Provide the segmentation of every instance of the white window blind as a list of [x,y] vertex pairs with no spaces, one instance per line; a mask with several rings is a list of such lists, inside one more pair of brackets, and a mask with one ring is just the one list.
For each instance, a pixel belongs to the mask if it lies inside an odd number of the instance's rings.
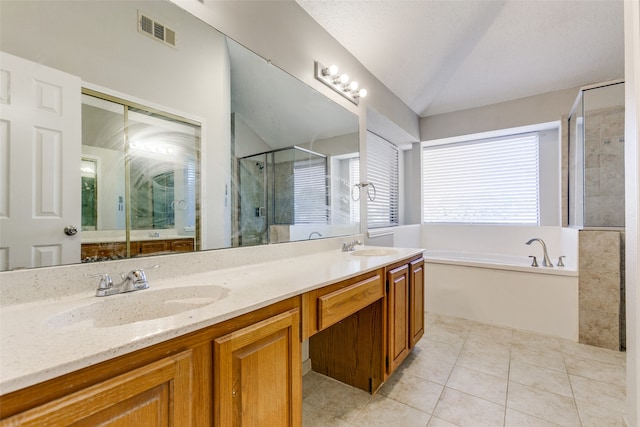
[[196,171],[196,160],[190,157],[187,161],[186,167],[184,171],[185,175],[185,181],[186,191],[185,189],[186,202],[185,227],[195,227],[196,209],[196,188],[197,184]]
[[324,224],[328,223],[327,204],[326,158],[294,161],[294,224]]
[[[377,228],[398,225],[399,221],[398,180],[398,148],[390,142],[371,132],[367,132],[367,181],[373,183],[375,187],[375,200],[367,199],[368,228]],[[362,197],[366,197],[366,190],[373,197],[373,188],[369,187],[363,188]]]
[[423,184],[424,222],[511,224],[539,224],[539,188],[538,133],[532,133],[494,139],[427,147],[423,148]]

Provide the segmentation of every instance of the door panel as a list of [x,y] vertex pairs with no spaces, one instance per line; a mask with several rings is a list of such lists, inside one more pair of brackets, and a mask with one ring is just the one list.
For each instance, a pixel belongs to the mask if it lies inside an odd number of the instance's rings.
[[397,368],[407,356],[409,352],[409,335],[408,331],[409,315],[408,299],[409,287],[409,267],[405,265],[387,272],[387,279],[389,284],[388,299],[388,353],[389,363],[388,372],[389,374]]
[[410,337],[410,348],[413,348],[424,334],[424,259],[420,259],[410,263],[410,310],[409,329]]
[[214,370],[215,426],[262,426],[285,427],[301,425],[301,348],[299,330],[299,309],[293,309],[214,340]]
[[0,249],[0,270],[28,267],[37,267],[80,262],[80,235],[68,236],[64,233],[64,228],[69,225],[80,227],[81,206],[80,201],[81,117],[81,82],[79,78],[0,51],[0,154],[2,158],[0,162]]

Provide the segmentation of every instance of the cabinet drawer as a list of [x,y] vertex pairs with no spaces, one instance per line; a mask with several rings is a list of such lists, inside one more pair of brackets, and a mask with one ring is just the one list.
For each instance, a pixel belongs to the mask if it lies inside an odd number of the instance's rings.
[[318,300],[318,323],[319,329],[323,329],[345,318],[376,301],[384,296],[383,280],[379,274],[370,278],[355,283],[346,287],[319,297]]

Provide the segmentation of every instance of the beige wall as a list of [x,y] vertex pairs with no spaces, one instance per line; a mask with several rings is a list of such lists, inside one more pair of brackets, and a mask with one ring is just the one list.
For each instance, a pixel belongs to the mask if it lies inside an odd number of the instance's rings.
[[[319,91],[323,93],[360,116],[361,120],[366,120],[366,107],[370,106],[408,133],[414,140],[400,142],[413,142],[419,140],[419,129],[418,116],[395,95],[371,74],[365,67],[331,36],[294,1],[212,1],[201,3],[197,0],[171,0],[225,34]],[[315,59],[327,65],[334,63],[360,83],[360,86],[368,90],[368,96],[357,106],[331,90],[314,78],[314,63]]]
[[626,264],[625,278],[626,284],[627,348],[627,422],[630,427],[640,427],[640,359],[639,355],[640,333],[639,321],[640,295],[638,291],[638,231],[640,224],[640,199],[639,195],[640,175],[638,167],[640,160],[640,153],[638,149],[638,139],[640,131],[640,5],[637,1],[625,1],[624,7],[625,31],[625,179],[626,225]]
[[420,139],[424,141],[490,131],[550,122],[560,120],[563,114],[568,114],[578,93],[579,87],[567,89],[481,107],[426,117],[420,119]]

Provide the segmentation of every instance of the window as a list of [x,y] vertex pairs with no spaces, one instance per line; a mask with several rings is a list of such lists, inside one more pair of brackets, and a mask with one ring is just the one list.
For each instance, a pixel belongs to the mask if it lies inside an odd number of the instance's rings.
[[[399,224],[398,177],[398,148],[390,142],[371,132],[367,132],[367,180],[375,185],[375,200],[367,199],[368,228],[376,228],[394,226]],[[368,194],[372,197],[374,193],[374,189],[369,186],[364,188],[363,197]]]
[[537,132],[487,140],[478,140],[459,143],[427,147],[423,148],[423,222],[428,223],[436,222],[453,223],[510,224],[540,224],[538,155],[539,145]]

